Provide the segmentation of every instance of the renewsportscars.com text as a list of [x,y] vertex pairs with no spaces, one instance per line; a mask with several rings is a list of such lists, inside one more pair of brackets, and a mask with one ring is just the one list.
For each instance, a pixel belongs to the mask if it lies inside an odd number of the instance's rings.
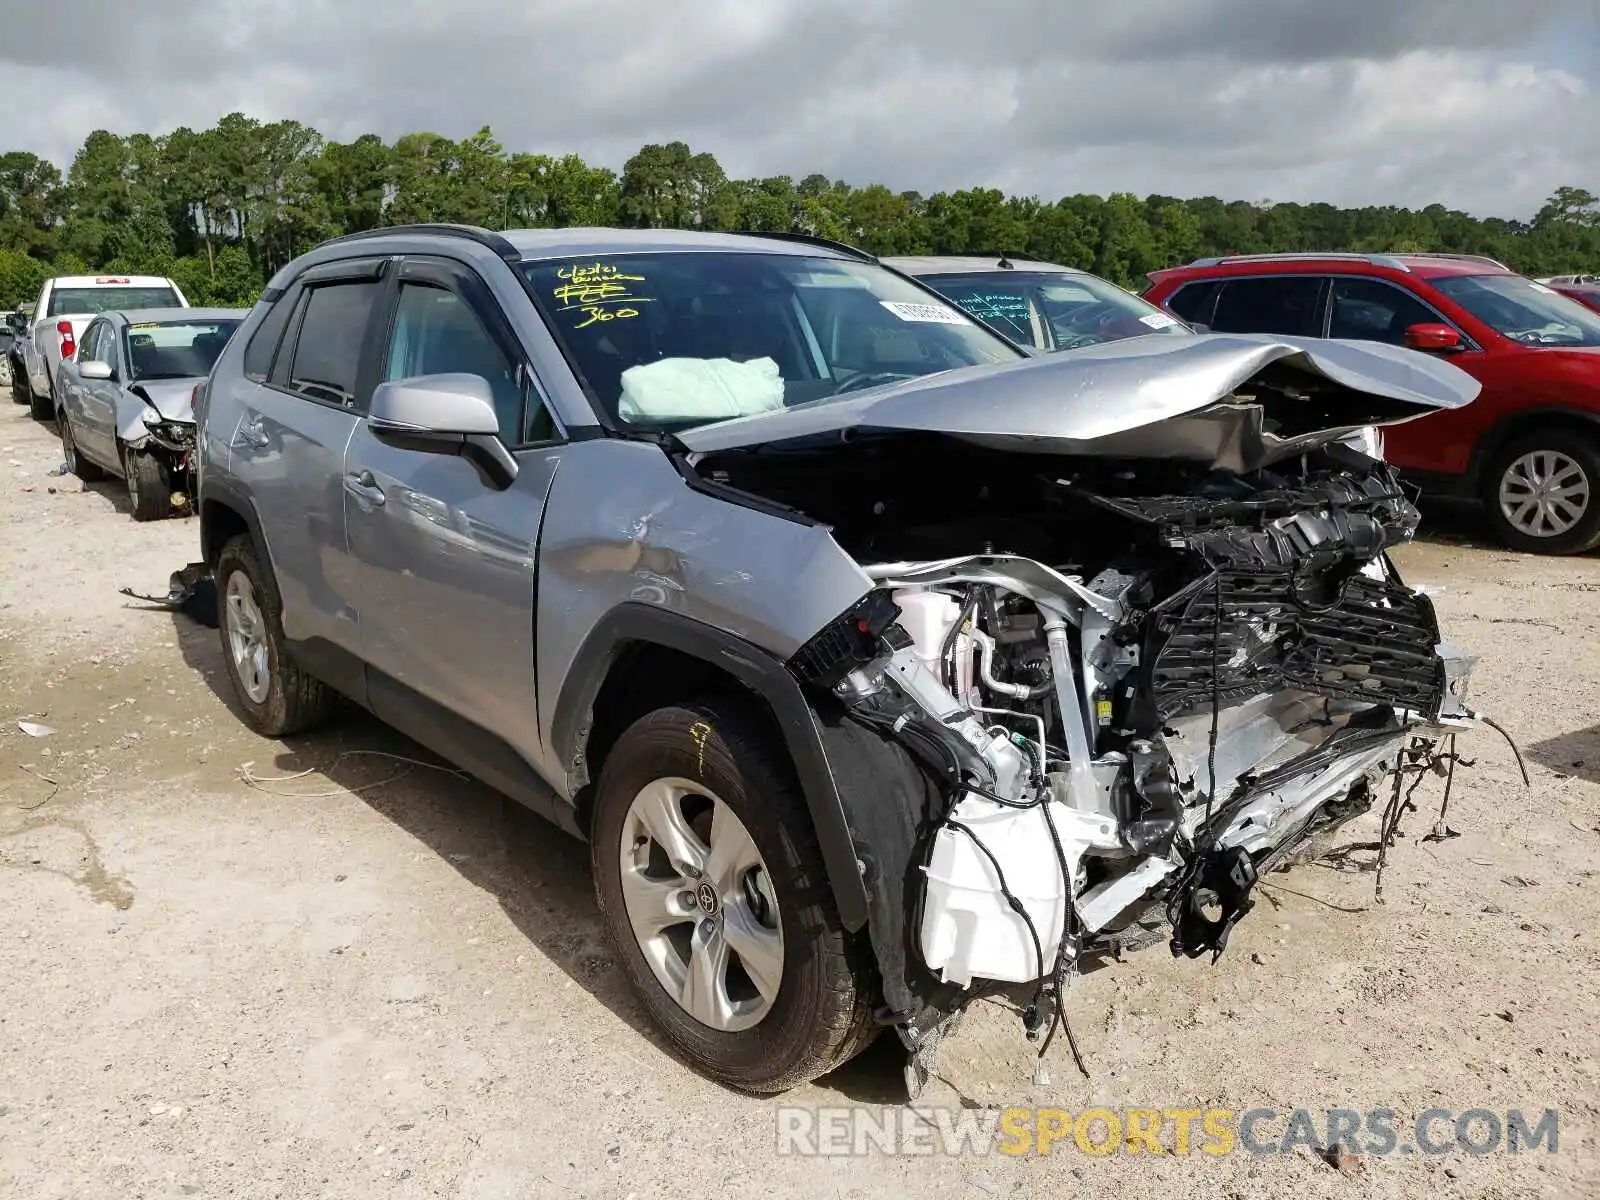
[[1338,1145],[1353,1153],[1377,1156],[1558,1152],[1560,1119],[1556,1110],[1426,1109],[1409,1119],[1390,1108],[1358,1109],[1091,1108],[1082,1110],[1021,1107],[980,1111],[912,1107],[877,1110],[855,1107],[783,1108],[776,1112],[776,1150],[779,1155],[833,1157],[860,1155],[1044,1155],[1065,1152],[1093,1155],[1130,1154],[1280,1155],[1303,1149],[1317,1154]]

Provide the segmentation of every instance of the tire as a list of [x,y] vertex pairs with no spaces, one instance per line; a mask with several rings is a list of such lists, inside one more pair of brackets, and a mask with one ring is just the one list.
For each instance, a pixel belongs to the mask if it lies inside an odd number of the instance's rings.
[[171,486],[166,470],[152,454],[124,447],[122,452],[125,480],[134,520],[143,522],[163,519],[171,514]]
[[31,415],[34,420],[44,422],[53,420],[56,414],[53,397],[41,396],[32,390],[31,381],[25,380],[24,385],[28,395]]
[[[681,1056],[707,1076],[756,1095],[780,1092],[831,1071],[866,1046],[876,1032],[871,1009],[876,990],[863,939],[849,937],[840,923],[804,799],[785,755],[770,734],[741,715],[735,703],[717,698],[658,709],[628,728],[605,759],[597,791],[591,831],[591,853],[599,907],[634,991]],[[691,1013],[688,987],[668,989],[671,973],[660,966],[665,950],[677,946],[674,966],[687,977],[689,961],[710,962],[702,939],[685,955],[689,937],[699,938],[714,923],[716,943],[731,952],[723,959],[721,998],[753,1010],[708,1021]],[[637,816],[649,795],[674,795],[670,805],[699,843],[692,848],[706,868],[698,882],[675,869]],[[664,921],[675,933],[653,937],[649,951],[636,933],[630,902],[638,909],[656,895],[678,897]],[[740,874],[717,870],[715,854],[725,845],[753,847],[756,866]],[[767,966],[767,991],[753,983],[762,971],[745,972],[741,945],[758,947]],[[776,936],[781,970],[775,970],[769,954]],[[752,919],[760,926],[758,942],[751,942]],[[709,884],[717,900],[703,898]]]
[[76,447],[74,433],[64,412],[57,414],[57,423],[62,447],[63,459],[69,472],[84,482],[93,482],[104,478],[105,473],[102,468],[86,459]]
[[10,387],[13,403],[20,405],[30,405],[30,399],[25,368],[19,368],[15,360],[13,360],[11,382]]
[[[1600,544],[1600,440],[1591,432],[1568,426],[1554,425],[1516,437],[1494,455],[1485,474],[1482,497],[1490,526],[1498,539],[1513,549],[1535,554],[1562,555],[1581,553]],[[1542,512],[1536,506],[1536,488],[1551,478],[1566,490],[1552,498]],[[1516,505],[1516,497],[1527,497],[1532,504]]]
[[240,707],[252,728],[267,737],[283,737],[309,728],[327,718],[337,701],[336,693],[300,669],[286,653],[281,620],[281,601],[272,573],[263,566],[249,535],[238,535],[223,547],[214,574],[218,606],[218,623],[225,665]]

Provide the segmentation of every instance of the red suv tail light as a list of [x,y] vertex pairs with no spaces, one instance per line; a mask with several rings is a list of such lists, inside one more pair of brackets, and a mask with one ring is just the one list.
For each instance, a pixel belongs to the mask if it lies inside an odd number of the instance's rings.
[[73,328],[70,321],[59,321],[56,327],[57,332],[60,337],[60,353],[63,360],[73,358],[76,349]]

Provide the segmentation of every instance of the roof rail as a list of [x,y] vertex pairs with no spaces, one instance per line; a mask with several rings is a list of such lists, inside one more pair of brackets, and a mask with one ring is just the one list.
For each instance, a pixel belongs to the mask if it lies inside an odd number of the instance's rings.
[[395,235],[424,235],[461,237],[486,247],[508,262],[520,262],[522,255],[509,240],[500,234],[481,227],[462,224],[442,223],[419,223],[375,228],[351,233],[330,239],[322,244],[340,244]]
[[1453,260],[1481,263],[1508,271],[1512,269],[1504,263],[1489,256],[1465,253],[1436,252],[1396,252],[1403,253],[1408,257]]
[[858,247],[831,239],[798,232],[788,232],[735,230],[731,232],[739,236],[780,240],[815,246],[833,250],[851,257],[865,261],[877,262],[877,257]]
[[1189,265],[1196,267],[1209,267],[1231,263],[1287,261],[1317,261],[1321,260],[1358,261],[1402,271],[1409,271],[1408,267],[1396,255],[1353,252],[1285,252],[1273,253],[1221,256],[1199,259]]

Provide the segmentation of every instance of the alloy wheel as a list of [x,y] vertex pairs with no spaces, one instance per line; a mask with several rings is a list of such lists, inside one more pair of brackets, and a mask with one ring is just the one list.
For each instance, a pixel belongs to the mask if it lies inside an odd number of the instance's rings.
[[624,820],[620,847],[621,891],[632,932],[658,983],[692,1018],[720,1032],[738,1032],[756,1026],[771,1010],[781,984],[784,962],[782,928],[770,874],[747,829],[728,805],[701,784],[676,776],[653,780],[635,795]]
[[1550,538],[1565,534],[1583,519],[1591,500],[1590,482],[1582,466],[1567,454],[1553,450],[1533,450],[1513,460],[1502,475],[1499,486],[1498,499],[1502,514],[1513,528],[1529,537]]
[[250,700],[259,705],[266,701],[271,684],[270,663],[267,647],[265,621],[251,580],[242,571],[234,571],[228,578],[225,590],[225,618],[229,650],[239,680]]

